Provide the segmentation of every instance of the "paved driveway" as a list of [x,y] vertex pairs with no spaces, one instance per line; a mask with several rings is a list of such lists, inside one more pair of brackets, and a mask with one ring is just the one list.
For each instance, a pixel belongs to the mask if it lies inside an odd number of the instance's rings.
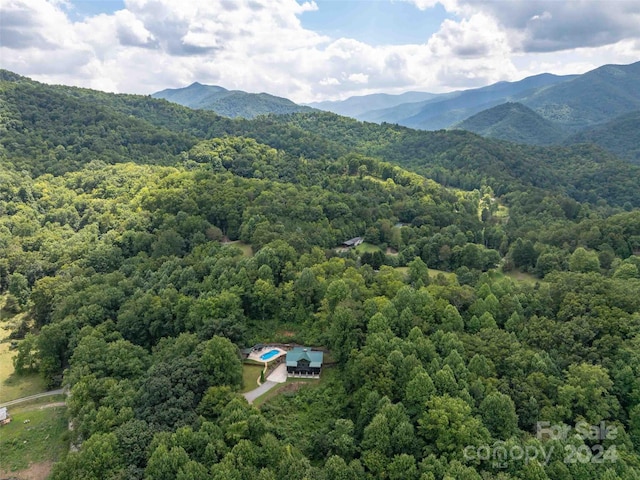
[[257,388],[251,391],[244,393],[243,395],[250,404],[257,398],[268,391],[272,388],[279,384],[279,383],[267,380],[261,385]]
[[267,380],[270,381],[280,383],[285,383],[287,380],[287,372],[285,363],[282,363],[276,367],[272,373],[268,376]]

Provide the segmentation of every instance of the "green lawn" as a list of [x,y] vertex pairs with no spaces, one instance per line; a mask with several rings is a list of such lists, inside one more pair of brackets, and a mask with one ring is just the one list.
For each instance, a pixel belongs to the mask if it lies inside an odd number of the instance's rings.
[[[0,471],[16,471],[26,469],[30,463],[58,460],[68,449],[68,427],[67,420],[64,414],[66,407],[54,407],[42,409],[22,411],[9,409],[12,416],[12,422],[0,428]],[[23,423],[28,419],[29,423]]]
[[10,343],[7,338],[10,332],[10,326],[8,322],[2,322],[0,325],[0,403],[41,392],[46,391],[46,385],[44,380],[38,373],[34,373],[19,375],[14,372],[13,363],[13,357],[16,352],[9,349]]
[[255,364],[243,363],[243,387],[240,393],[244,393],[254,389],[258,386],[256,382],[260,375],[260,372],[263,370],[264,366]]
[[381,250],[378,246],[365,242],[355,248],[355,249],[358,254],[362,254],[367,252],[371,253],[376,252]]
[[428,270],[430,279],[434,279],[436,278],[438,274],[442,274],[448,279],[456,278],[455,277],[455,273],[434,269],[429,268]]

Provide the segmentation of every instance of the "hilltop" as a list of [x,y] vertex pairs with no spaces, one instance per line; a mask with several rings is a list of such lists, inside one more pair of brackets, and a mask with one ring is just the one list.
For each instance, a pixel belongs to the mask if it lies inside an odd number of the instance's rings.
[[153,98],[161,98],[185,106],[196,109],[212,110],[220,115],[232,118],[240,117],[252,119],[259,115],[272,114],[283,114],[299,112],[308,112],[314,110],[309,107],[298,105],[288,99],[271,95],[266,93],[249,93],[238,90],[228,90],[219,86],[204,85],[197,82],[187,87],[175,89],[168,89],[152,94]]

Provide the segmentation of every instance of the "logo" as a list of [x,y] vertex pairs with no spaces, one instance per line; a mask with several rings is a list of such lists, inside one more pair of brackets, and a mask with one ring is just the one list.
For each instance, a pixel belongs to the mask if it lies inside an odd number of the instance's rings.
[[[506,468],[510,463],[519,462],[526,464],[535,460],[545,466],[549,464],[556,448],[560,448],[557,442],[565,443],[563,460],[565,464],[584,463],[615,463],[618,458],[616,445],[610,443],[617,439],[619,434],[617,426],[608,424],[604,420],[596,425],[581,421],[572,426],[562,423],[556,424],[546,421],[541,421],[536,423],[536,438],[541,442],[535,445],[513,445],[509,447],[502,441],[498,441],[490,445],[469,445],[464,448],[463,453],[465,461],[477,461],[490,462],[494,468]],[[608,444],[607,448],[601,443],[606,440]]]

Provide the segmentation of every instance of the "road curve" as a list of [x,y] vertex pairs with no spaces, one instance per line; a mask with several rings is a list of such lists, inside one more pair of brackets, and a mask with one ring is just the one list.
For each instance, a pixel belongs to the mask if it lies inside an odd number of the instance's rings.
[[64,394],[66,389],[62,388],[61,389],[53,390],[37,394],[32,395],[9,401],[5,402],[0,402],[0,407],[6,407],[30,401],[49,396],[56,395]]

